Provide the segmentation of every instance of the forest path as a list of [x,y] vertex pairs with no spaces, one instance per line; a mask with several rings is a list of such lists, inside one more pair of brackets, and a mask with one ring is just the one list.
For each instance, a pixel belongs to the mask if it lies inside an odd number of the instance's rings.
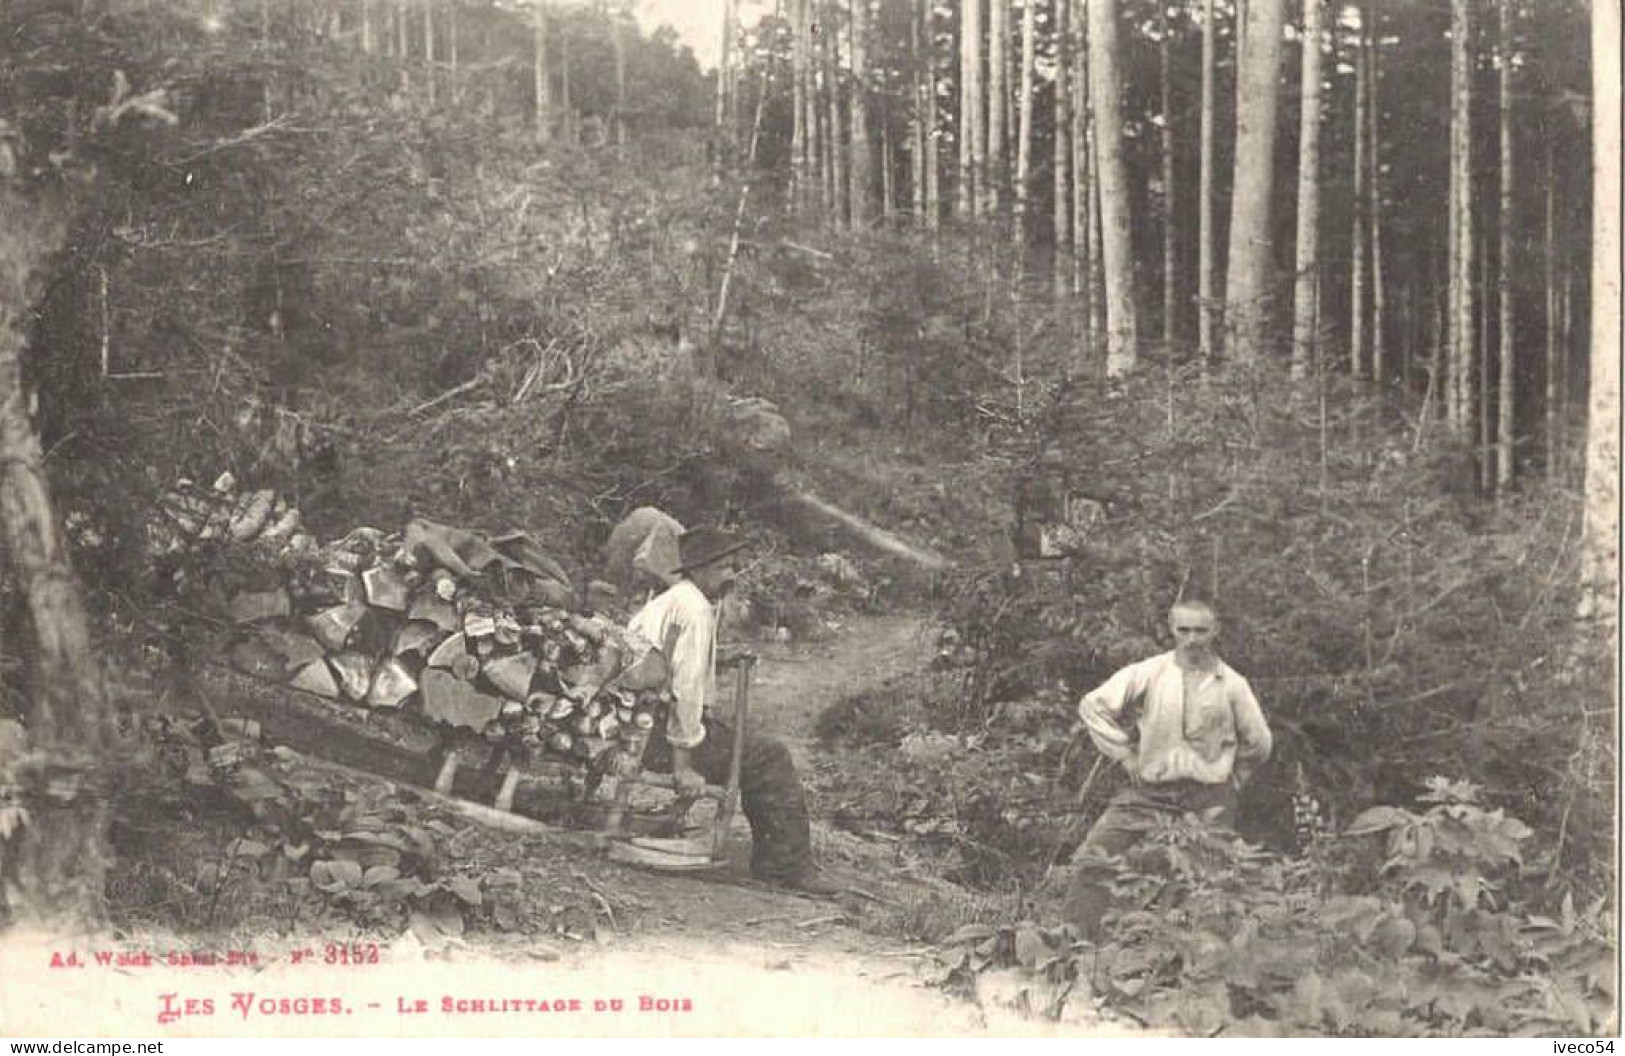
[[806,767],[813,753],[817,720],[826,708],[849,696],[880,686],[900,675],[925,668],[933,656],[928,620],[916,614],[855,615],[842,620],[831,639],[788,647],[772,645],[760,650],[760,659],[753,674],[750,693],[751,723],[756,730],[783,740],[790,748],[799,766]]

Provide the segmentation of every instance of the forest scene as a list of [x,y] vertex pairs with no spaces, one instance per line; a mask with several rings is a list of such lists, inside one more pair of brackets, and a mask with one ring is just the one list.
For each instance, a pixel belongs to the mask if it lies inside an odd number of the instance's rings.
[[[0,953],[21,935],[94,936],[106,946],[235,945],[281,960],[313,941],[585,963],[674,942],[772,945],[789,978],[837,954],[950,1010],[920,1030],[1322,1037],[1605,1036],[1618,1033],[1620,6],[1603,0],[709,0],[704,47],[627,0],[9,0],[0,13]],[[714,709],[748,697],[750,729],[782,740],[804,792],[813,852],[844,891],[827,901],[747,880],[748,820],[716,792],[712,877],[663,874],[605,852],[649,734],[677,698],[611,662],[642,598],[616,567],[619,525],[650,506],[678,528],[722,527],[744,541],[718,640],[748,659],[715,675]],[[1263,762],[1236,778],[1234,825],[1176,810],[1104,863],[1078,855],[1088,832],[1143,780],[1106,750],[1081,701],[1133,664],[1180,647],[1171,613],[1198,598],[1268,724]],[[0,1032],[50,1033],[15,996],[0,981]],[[1087,880],[1107,897],[1098,931],[1081,922],[1074,893]],[[746,1032],[798,1033],[792,1018]]]

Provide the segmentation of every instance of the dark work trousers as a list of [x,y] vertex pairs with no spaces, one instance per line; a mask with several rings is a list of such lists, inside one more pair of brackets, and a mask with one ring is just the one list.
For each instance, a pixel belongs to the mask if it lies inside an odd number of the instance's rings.
[[[770,880],[789,880],[801,875],[812,865],[809,820],[800,781],[788,749],[776,739],[747,732],[741,757],[740,784],[742,807],[750,825],[753,841],[751,867],[754,876]],[[734,734],[731,725],[707,714],[703,720],[706,736],[690,753],[691,765],[710,784],[727,785]],[[672,772],[672,746],[666,737],[664,723],[658,721],[642,760],[645,768],[658,773]]]
[[1124,854],[1160,823],[1191,813],[1202,815],[1213,825],[1227,829],[1232,822],[1236,800],[1235,789],[1229,784],[1205,784],[1193,781],[1178,781],[1170,783],[1135,785],[1116,794],[1070,860],[1071,876],[1066,893],[1067,917],[1078,926],[1084,938],[1099,940],[1102,919],[1111,905],[1110,878],[1116,871],[1108,860]]

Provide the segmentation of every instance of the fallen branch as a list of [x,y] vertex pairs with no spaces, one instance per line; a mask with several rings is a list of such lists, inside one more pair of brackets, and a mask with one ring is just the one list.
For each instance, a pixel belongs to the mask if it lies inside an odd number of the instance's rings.
[[485,377],[482,373],[413,408],[407,412],[409,417],[418,415],[458,396],[475,389],[485,381]]
[[289,115],[284,114],[258,125],[245,129],[238,134],[217,140],[192,153],[178,159],[179,164],[186,164],[219,151],[248,144],[272,132],[282,130],[296,131],[288,126]]
[[805,491],[794,491],[787,496],[788,500],[836,522],[854,534],[862,541],[878,550],[910,561],[930,571],[942,571],[949,567],[949,561],[940,554],[910,544],[895,535],[817,497]]

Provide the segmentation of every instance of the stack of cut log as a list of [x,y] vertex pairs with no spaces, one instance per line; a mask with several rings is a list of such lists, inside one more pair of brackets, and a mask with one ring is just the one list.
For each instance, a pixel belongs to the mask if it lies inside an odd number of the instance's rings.
[[177,556],[207,548],[217,557],[239,553],[274,559],[279,585],[233,593],[226,602],[227,617],[240,631],[231,656],[238,670],[351,706],[400,712],[449,729],[466,731],[529,756],[534,753],[579,764],[594,762],[617,745],[637,759],[666,699],[660,659],[610,621],[559,605],[574,595],[562,569],[521,532],[492,538],[416,519],[399,535],[364,527],[322,546],[301,529],[297,510],[270,491],[239,492],[227,474],[208,489],[183,482],[165,496],[148,541],[156,555]]

